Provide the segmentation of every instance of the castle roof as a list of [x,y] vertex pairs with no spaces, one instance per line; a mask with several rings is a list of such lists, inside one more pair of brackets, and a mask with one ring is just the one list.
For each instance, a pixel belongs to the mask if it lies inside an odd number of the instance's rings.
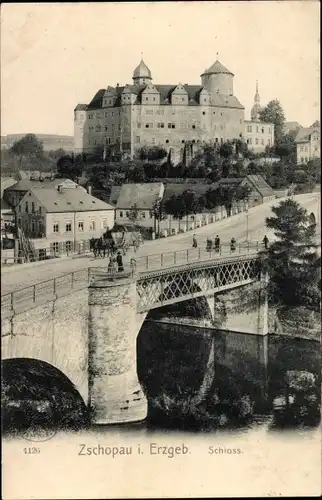
[[221,74],[221,73],[233,75],[234,76],[232,72],[227,69],[219,60],[216,60],[210,68],[203,73],[203,75],[209,74],[207,75],[214,74]]
[[[144,84],[145,85],[132,85],[120,86],[113,88],[116,97],[114,104],[117,108],[121,103],[121,96],[124,90],[125,89],[138,96],[135,104],[139,104],[141,101],[141,95],[148,85]],[[222,107],[245,109],[235,96],[224,96],[220,94],[216,94],[215,96],[212,96],[212,105]],[[153,85],[160,94],[160,105],[169,105],[172,92],[176,89],[177,84],[168,84],[164,85]],[[200,85],[189,85],[187,84],[183,86],[188,95],[188,105],[199,105],[199,95],[204,87]],[[95,95],[88,106],[88,109],[102,109],[103,99],[106,89],[100,89]],[[110,91],[112,88],[109,87]]]
[[136,78],[152,78],[150,69],[147,66],[144,62],[142,58],[140,62],[140,63],[135,69],[133,73],[133,79]]
[[74,111],[86,111],[88,106],[85,104],[79,104],[75,107]]

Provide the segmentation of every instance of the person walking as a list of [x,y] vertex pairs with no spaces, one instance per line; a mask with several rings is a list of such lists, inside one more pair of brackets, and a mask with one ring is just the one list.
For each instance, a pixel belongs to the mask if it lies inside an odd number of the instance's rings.
[[123,261],[122,257],[121,252],[118,252],[117,255],[116,260],[118,267],[118,272],[123,272],[124,270]]
[[263,239],[263,241],[265,249],[269,248],[268,247],[269,240],[268,239],[267,235],[265,235]]
[[197,248],[198,245],[195,233],[193,236],[193,242],[192,246],[193,248]]

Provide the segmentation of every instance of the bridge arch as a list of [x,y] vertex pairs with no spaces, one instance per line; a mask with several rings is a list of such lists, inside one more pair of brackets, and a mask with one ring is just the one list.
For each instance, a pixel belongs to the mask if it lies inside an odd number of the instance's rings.
[[316,218],[314,213],[312,211],[309,216],[309,223],[310,227],[312,225],[316,225]]
[[44,427],[63,428],[69,427],[75,429],[84,425],[88,421],[87,409],[83,399],[74,385],[63,372],[49,363],[38,359],[20,357],[22,358],[9,358],[2,360],[2,405],[4,430],[9,432],[27,429],[35,429]]

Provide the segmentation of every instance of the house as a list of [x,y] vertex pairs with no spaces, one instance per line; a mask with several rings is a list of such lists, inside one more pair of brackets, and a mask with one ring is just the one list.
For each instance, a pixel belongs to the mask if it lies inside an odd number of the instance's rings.
[[4,189],[3,198],[7,203],[13,207],[16,207],[21,199],[25,196],[26,193],[32,189],[57,189],[58,186],[61,185],[66,189],[77,188],[86,192],[86,190],[78,185],[78,184],[69,179],[60,179],[56,179],[48,180],[37,180],[23,179],[15,183]]
[[240,183],[241,186],[248,186],[251,190],[248,196],[248,203],[249,207],[250,207],[267,202],[274,200],[276,196],[273,190],[261,175],[247,175]]
[[56,188],[32,188],[25,194],[16,207],[17,221],[18,226],[22,228],[27,236],[31,238],[43,238],[43,242],[40,246],[44,248],[49,245],[58,251],[60,243],[64,242],[67,250],[71,250],[76,242],[88,240],[93,237],[100,237],[107,228],[112,228],[114,224],[115,210],[112,206],[92,196],[80,187],[71,190],[60,185]]
[[307,128],[301,128],[298,133],[295,139],[296,146],[297,150],[297,164],[303,164],[314,158],[320,158],[320,122],[315,122],[311,127]]
[[134,220],[131,216],[135,212],[136,218],[135,223],[141,226],[155,228],[155,218],[153,210],[158,200],[163,199],[164,191],[164,184],[160,182],[158,183],[124,184],[122,185],[117,199],[115,219],[118,224],[127,224]]
[[12,185],[16,184],[16,180],[14,178],[10,177],[1,177],[1,197],[0,201],[1,205],[1,234],[14,220],[14,213],[11,207],[3,198],[4,190],[11,187]]

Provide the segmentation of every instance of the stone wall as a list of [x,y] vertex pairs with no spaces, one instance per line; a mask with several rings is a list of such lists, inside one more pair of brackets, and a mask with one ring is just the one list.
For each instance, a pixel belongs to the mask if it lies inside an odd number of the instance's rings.
[[86,405],[88,398],[88,344],[87,340],[88,332],[88,289],[83,289],[72,294],[48,301],[44,304],[20,313],[18,312],[9,317],[1,317],[1,337],[2,359],[19,358],[32,358],[48,362],[57,368],[69,378],[79,392]]

